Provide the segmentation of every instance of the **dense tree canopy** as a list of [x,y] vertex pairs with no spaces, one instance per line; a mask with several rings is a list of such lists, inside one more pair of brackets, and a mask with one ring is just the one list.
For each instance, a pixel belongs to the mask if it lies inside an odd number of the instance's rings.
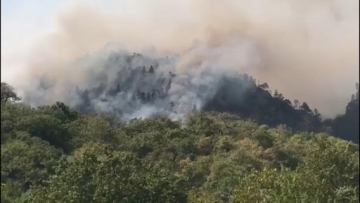
[[[267,113],[265,118],[240,108],[238,114],[190,111],[182,121],[175,121],[163,116],[156,116],[146,119],[135,119],[128,123],[124,123],[110,115],[84,115],[62,103],[33,108],[13,100],[2,100],[1,111],[1,202],[76,202],[81,203],[102,202],[222,202],[359,202],[359,145],[312,129],[303,132],[288,125],[266,124],[271,121],[271,116],[278,115],[279,122],[292,117],[284,112],[306,112],[310,113],[306,103],[294,108],[280,96],[274,97],[261,88],[261,94],[265,94],[277,114]],[[354,112],[358,105],[358,95],[349,104],[345,115],[336,119],[345,119],[358,128],[358,124],[353,124]],[[318,120],[321,130],[324,125],[336,126],[334,130],[340,138],[348,136],[341,122],[335,119],[325,124]],[[315,119],[316,113],[312,111],[310,119]],[[263,122],[254,122],[255,118],[263,119]],[[297,117],[288,122],[298,123]],[[18,98],[15,92],[11,97]],[[265,108],[260,106],[251,108]]]
[[1,102],[13,101],[17,101],[20,100],[20,99],[14,91],[14,88],[8,84],[3,82],[1,84]]
[[[293,102],[285,98],[277,89],[273,93],[270,89],[269,84],[256,82],[254,78],[246,74],[239,74],[235,73],[231,76],[227,75],[220,75],[212,91],[214,94],[205,99],[200,99],[205,103],[201,110],[205,111],[225,112],[237,115],[245,119],[249,119],[261,124],[265,124],[271,127],[275,127],[282,124],[287,126],[295,131],[320,132],[326,132],[344,139],[359,143],[359,91],[358,84],[356,84],[356,94],[351,95],[351,100],[344,110],[344,114],[332,119],[323,122],[322,117],[319,111],[304,101],[300,101],[296,99]],[[118,73],[113,82],[109,82],[107,77],[100,77],[102,80],[94,82],[91,88],[81,90],[77,89],[79,101],[75,108],[80,112],[87,115],[92,114],[97,111],[97,106],[100,105],[102,110],[115,115],[121,118],[133,113],[143,107],[151,106],[155,109],[160,109],[168,114],[173,113],[185,113],[176,111],[178,110],[183,111],[184,108],[176,108],[183,103],[173,100],[174,96],[170,90],[179,86],[176,82],[183,81],[180,79],[176,80],[177,75],[171,72],[165,73],[154,60],[153,65],[141,66],[132,66],[125,68],[120,68],[113,71]],[[124,56],[128,62],[135,62],[146,57],[138,54],[128,56]],[[185,88],[201,89],[205,90],[212,84],[208,84],[203,87],[197,86],[189,81],[183,83],[193,84]],[[201,94],[201,90],[192,92]],[[206,71],[201,74],[207,76]],[[186,100],[192,100],[187,97]],[[111,64],[111,60],[107,63]],[[209,78],[213,78],[212,74]],[[103,108],[105,106],[110,108]]]

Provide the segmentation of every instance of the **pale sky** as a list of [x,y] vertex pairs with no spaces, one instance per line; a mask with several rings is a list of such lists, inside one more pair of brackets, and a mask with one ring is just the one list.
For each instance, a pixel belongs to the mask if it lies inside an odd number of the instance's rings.
[[26,0],[3,0],[1,6],[1,66],[2,80],[6,80],[7,78],[15,76],[18,69],[23,65],[26,54],[32,43],[44,34],[52,29],[51,24],[52,26],[53,15],[64,6],[70,2],[67,0],[60,0],[62,1],[52,0],[47,1],[39,0],[34,0],[30,1]]
[[99,7],[108,9],[115,8],[119,8],[119,4],[125,8],[129,0],[122,0],[120,1],[112,0],[37,0],[2,0],[1,3],[1,69],[1,80],[5,80],[16,77],[16,72],[21,71],[21,68],[25,67],[25,59],[30,48],[33,44],[47,33],[51,32],[55,27],[56,15],[67,7],[77,2],[85,2],[88,4],[94,4]]
[[[343,110],[353,91],[354,84],[358,79],[358,8],[359,0],[349,0],[345,1],[337,0],[326,1],[322,0],[315,1],[309,0],[279,0],[271,3],[267,0],[231,0],[227,1],[209,0],[196,1],[192,0],[171,1],[167,0],[8,0],[2,0],[1,15],[1,80],[14,85],[20,81],[28,85],[28,81],[21,79],[21,75],[28,75],[25,71],[30,66],[35,69],[38,65],[31,62],[38,57],[47,62],[46,53],[50,50],[59,58],[66,56],[76,58],[78,54],[84,54],[89,51],[93,51],[110,41],[125,42],[132,45],[147,46],[154,44],[163,49],[176,50],[180,47],[185,49],[195,40],[222,40],[226,41],[232,38],[241,39],[242,35],[238,36],[236,30],[241,30],[245,27],[252,28],[247,34],[250,40],[256,40],[260,47],[267,47],[266,55],[268,62],[266,68],[253,76],[269,83],[272,89],[277,89],[289,98],[297,98],[319,108],[322,112],[329,111],[335,108]],[[55,49],[48,49],[52,44],[44,49],[41,45],[52,33],[59,34],[64,27],[71,35],[68,41],[48,40],[62,45]],[[74,6],[77,2],[91,6],[90,13],[85,9],[81,10]],[[306,87],[302,84],[304,76],[309,81]],[[94,15],[91,18],[83,20],[82,15]],[[93,21],[101,28],[92,26]],[[63,11],[69,12],[59,18]],[[87,12],[77,15],[79,11]],[[52,66],[46,63],[45,68]],[[325,106],[323,111],[320,106]],[[64,55],[58,53],[63,51]]]

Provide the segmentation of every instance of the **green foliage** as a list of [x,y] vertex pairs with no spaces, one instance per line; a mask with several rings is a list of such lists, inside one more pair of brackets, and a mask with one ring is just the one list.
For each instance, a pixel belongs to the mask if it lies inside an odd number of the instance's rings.
[[24,104],[8,100],[1,105],[1,162],[2,202],[85,202],[217,202],[221,203],[240,202],[359,202],[359,145],[321,133],[296,132],[283,125],[273,128],[266,125],[260,125],[227,113],[201,112],[191,112],[182,121],[174,121],[162,116],[145,119],[137,119],[125,124],[113,117],[106,115],[82,115],[61,102],[54,105],[32,108]]
[[112,126],[110,122],[99,116],[89,117],[83,116],[66,125],[69,135],[77,135],[72,138],[71,143],[74,148],[78,148],[89,142],[100,143],[115,144],[119,142],[116,134],[120,132]]
[[28,132],[31,136],[35,136],[47,141],[51,144],[66,151],[70,150],[69,142],[71,138],[69,133],[67,131],[66,126],[62,125],[60,120],[50,115],[42,114],[32,114],[34,115],[24,116],[18,120],[17,125],[17,130]]
[[7,190],[4,192],[7,197],[19,197],[32,186],[41,184],[53,173],[53,169],[57,164],[61,157],[61,151],[54,148],[47,143],[39,138],[30,136],[26,133],[18,133],[15,137],[9,140],[5,143],[1,145],[1,182],[7,184]]
[[1,83],[1,99],[2,105],[7,102],[10,102],[19,101],[21,98],[17,96],[18,95],[14,92],[14,88],[6,83],[2,82]]
[[356,148],[350,143],[345,144],[343,141],[335,140],[330,140],[327,138],[317,136],[315,139],[316,147],[310,150],[303,164],[299,166],[296,170],[292,171],[288,168],[275,169],[265,168],[260,171],[256,171],[242,179],[241,183],[235,191],[235,202],[328,202],[359,202],[359,164],[359,154]]
[[99,145],[87,145],[75,152],[74,160],[59,166],[56,175],[48,182],[47,186],[38,190],[32,197],[30,202],[34,202],[38,203],[45,202],[77,202],[81,203],[102,202],[185,202],[187,194],[183,191],[182,179],[169,171],[151,163],[143,162],[130,153],[119,152],[115,152],[105,146]]

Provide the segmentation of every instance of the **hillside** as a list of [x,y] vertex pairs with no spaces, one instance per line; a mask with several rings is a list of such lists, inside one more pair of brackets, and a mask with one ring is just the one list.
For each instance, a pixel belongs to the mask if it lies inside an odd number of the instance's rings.
[[[145,54],[131,53],[127,51],[113,51],[109,54],[106,48],[96,54],[82,57],[75,62],[84,71],[81,82],[69,83],[62,84],[54,79],[50,80],[46,75],[38,78],[40,82],[37,88],[25,95],[24,102],[36,101],[36,105],[42,104],[49,100],[54,102],[68,98],[65,102],[80,112],[88,115],[100,113],[111,114],[126,122],[134,118],[147,118],[153,115],[163,115],[175,120],[180,119],[190,110],[225,112],[263,124],[273,127],[283,124],[295,131],[308,132],[325,132],[359,144],[359,89],[357,83],[355,95],[349,95],[349,104],[344,109],[344,113],[336,118],[323,121],[321,114],[316,108],[310,106],[306,101],[290,100],[276,90],[271,90],[268,83],[259,83],[251,76],[232,71],[207,64],[203,65],[198,65],[192,69],[175,74],[180,59],[175,56],[167,57]],[[62,92],[61,96],[53,95],[53,92]],[[61,91],[65,86],[67,91]]]
[[319,110],[310,108],[306,102],[301,103],[297,100],[292,102],[276,91],[272,95],[266,83],[255,86],[255,82],[253,82],[253,90],[248,92],[241,98],[234,98],[231,93],[231,89],[233,90],[238,84],[232,84],[232,89],[230,85],[224,86],[219,90],[217,95],[205,105],[204,110],[209,111],[226,112],[238,115],[243,118],[252,119],[258,123],[267,125],[273,127],[283,124],[289,127],[295,131],[320,132],[326,132],[340,138],[354,142],[359,144],[359,91],[358,84],[356,84],[356,93],[351,96],[351,99],[344,109],[345,113],[333,119],[327,119],[323,120]]
[[[1,108],[1,194],[2,202],[77,202],[81,203],[98,202],[280,202],[359,202],[359,145],[329,135],[325,133],[301,132],[301,125],[294,129],[278,124],[283,122],[289,125],[296,124],[304,118],[316,118],[317,114],[311,111],[304,105],[295,109],[278,93],[274,96],[264,89],[266,85],[256,87],[253,92],[247,93],[251,99],[232,103],[223,103],[223,96],[218,94],[205,107],[203,111],[194,110],[185,114],[181,120],[172,120],[164,116],[156,115],[146,119],[134,119],[126,123],[122,122],[116,115],[104,114],[82,113],[62,103],[34,108],[16,101],[20,100],[9,85],[2,83]],[[343,123],[354,122],[353,118],[359,118],[354,112],[358,106],[358,93],[349,104],[345,114],[333,120],[329,120],[323,123],[317,118],[319,132],[323,124],[332,125],[335,133],[340,133],[358,128],[358,123],[350,128],[343,127]],[[260,100],[254,105],[250,109],[249,102]],[[230,98],[225,101],[237,101]],[[345,133],[339,137],[347,137]]]

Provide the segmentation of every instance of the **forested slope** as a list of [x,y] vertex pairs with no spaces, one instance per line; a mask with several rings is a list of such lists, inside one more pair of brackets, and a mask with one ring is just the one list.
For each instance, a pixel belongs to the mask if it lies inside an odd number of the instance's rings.
[[343,113],[336,118],[323,121],[322,115],[315,107],[311,106],[305,101],[296,100],[292,101],[276,90],[272,90],[269,84],[260,82],[251,76],[227,69],[216,64],[197,65],[191,69],[182,71],[177,69],[181,60],[175,56],[166,57],[120,51],[110,52],[105,49],[96,54],[82,57],[73,62],[79,65],[74,67],[82,71],[82,79],[66,82],[40,73],[33,83],[38,85],[31,85],[24,96],[23,101],[37,106],[54,103],[60,100],[83,114],[90,115],[101,113],[111,114],[126,122],[137,117],[149,117],[156,113],[174,119],[181,119],[190,110],[224,112],[237,115],[244,119],[250,119],[260,124],[264,124],[273,127],[283,124],[295,131],[310,132],[325,132],[359,144],[359,88],[357,82],[355,93],[349,96],[349,104],[343,107]]
[[[125,124],[110,114],[83,114],[61,103],[33,108],[20,102],[10,85],[2,83],[1,108],[1,202],[77,202],[81,203],[98,202],[289,202],[359,202],[359,148],[357,144],[333,137],[325,133],[300,132],[275,122],[268,125],[255,123],[247,118],[257,120],[250,111],[239,109],[232,114],[212,111],[190,111],[183,119],[175,121],[163,116],[156,116],[145,119],[135,119]],[[327,123],[328,125],[341,126],[342,119],[351,121],[358,99],[358,93],[352,101],[345,115]],[[228,111],[218,101],[208,105],[208,110]],[[273,103],[282,106],[283,99],[267,95]],[[303,112],[307,109],[294,109],[289,105],[288,112]],[[272,118],[260,117],[266,122]],[[341,127],[334,127],[341,133]],[[237,117],[235,113],[245,117]]]

